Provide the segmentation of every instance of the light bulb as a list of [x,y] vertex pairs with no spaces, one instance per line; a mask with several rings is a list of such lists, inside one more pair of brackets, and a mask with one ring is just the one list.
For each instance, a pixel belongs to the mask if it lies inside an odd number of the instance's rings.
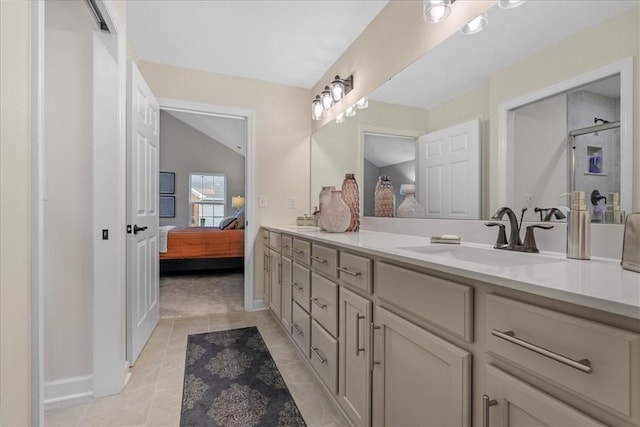
[[488,13],[483,13],[471,21],[467,24],[460,30],[463,34],[468,35],[475,34],[481,31],[485,28],[488,23]]
[[322,102],[319,95],[316,95],[316,97],[312,102],[312,119],[315,120],[320,120],[323,114],[324,110],[322,103]]
[[354,104],[346,109],[345,114],[346,117],[352,117],[356,115],[356,108]]
[[328,110],[333,104],[333,99],[330,90],[328,86],[325,86],[325,90],[323,90],[323,91],[320,96],[321,96],[322,103],[324,110]]
[[368,107],[368,98],[366,95],[359,100],[357,101],[356,106],[357,109],[364,109]]
[[450,4],[451,6],[451,0],[423,0],[423,15],[426,22],[435,23],[442,21],[450,15],[451,11]]
[[345,114],[343,111],[342,113],[338,114],[335,121],[337,123],[344,123],[346,121]]
[[331,86],[331,94],[334,102],[337,102],[341,100],[345,94],[345,86],[343,82],[339,77],[340,76],[335,76],[335,79],[332,81]]

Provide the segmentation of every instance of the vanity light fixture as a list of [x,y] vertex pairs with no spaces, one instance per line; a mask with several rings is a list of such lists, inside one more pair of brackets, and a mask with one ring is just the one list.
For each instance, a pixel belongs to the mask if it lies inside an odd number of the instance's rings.
[[478,16],[461,28],[460,32],[463,34],[468,35],[476,34],[480,32],[487,26],[488,22],[488,15],[486,12]]
[[316,95],[315,99],[312,102],[312,119],[317,121],[321,119],[324,113],[324,108],[321,100],[320,95]]
[[368,98],[366,95],[359,100],[357,102],[355,106],[356,106],[356,109],[364,109],[368,108]]
[[345,110],[345,116],[348,117],[352,117],[356,115],[356,106],[354,105],[352,105]]
[[323,107],[325,111],[332,107],[333,103],[334,103],[329,86],[325,86],[325,89],[321,92],[320,96],[322,104]]
[[346,79],[341,79],[337,74],[334,79],[331,83],[331,94],[334,102],[340,101],[346,94],[350,92],[353,87],[353,74]]
[[445,19],[450,15],[451,11],[451,6],[452,0],[423,0],[423,16],[426,22],[432,23],[436,23],[441,21]]
[[519,6],[526,2],[528,0],[499,0],[498,4],[500,8],[507,9],[511,9]]
[[345,114],[346,113],[342,112],[338,114],[335,121],[337,123],[344,123],[346,120]]

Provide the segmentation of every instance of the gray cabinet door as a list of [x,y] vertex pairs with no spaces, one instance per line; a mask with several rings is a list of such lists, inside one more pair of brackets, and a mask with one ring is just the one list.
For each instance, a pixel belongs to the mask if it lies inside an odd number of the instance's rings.
[[471,354],[464,350],[446,341],[382,308],[376,307],[374,313],[374,322],[377,328],[374,332],[374,357],[372,394],[373,398],[373,426],[461,426],[470,425],[471,419],[470,397],[471,393]]
[[269,306],[277,318],[281,319],[282,299],[282,257],[278,252],[271,250],[271,271],[270,286],[271,284],[270,302]]
[[283,256],[282,259],[282,314],[282,322],[286,330],[290,334],[291,332],[292,310],[292,288],[291,284],[292,280],[292,259]]
[[371,376],[370,367],[371,345],[369,332],[372,318],[372,302],[340,286],[339,305],[339,347],[340,351],[339,360],[339,402],[355,426],[365,426],[370,425],[371,397]]
[[574,426],[601,426],[602,424],[575,409],[520,380],[491,365],[486,365],[487,379],[487,393],[484,398],[484,409],[489,419],[489,426],[561,426],[565,427]]

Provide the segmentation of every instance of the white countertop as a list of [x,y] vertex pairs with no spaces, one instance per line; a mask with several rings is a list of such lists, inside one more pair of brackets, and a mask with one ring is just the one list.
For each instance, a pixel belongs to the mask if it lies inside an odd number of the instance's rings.
[[[485,282],[633,318],[640,319],[640,274],[622,269],[618,260],[593,257],[589,260],[569,260],[562,254],[542,251],[538,254],[523,253],[493,249],[491,245],[482,245],[462,242],[462,245],[431,244],[429,238],[414,236],[362,230],[354,233],[330,233],[322,231],[315,227],[267,226],[268,229],[315,240],[435,270]],[[471,255],[459,257],[455,256],[455,247],[463,247],[463,254]],[[487,249],[488,253],[477,249]]]

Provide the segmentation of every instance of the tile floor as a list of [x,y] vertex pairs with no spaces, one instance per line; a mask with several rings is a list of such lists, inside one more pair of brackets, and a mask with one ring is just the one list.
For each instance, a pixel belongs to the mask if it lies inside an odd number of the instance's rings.
[[255,312],[232,312],[198,317],[161,320],[142,353],[136,365],[131,369],[132,375],[124,390],[118,395],[98,399],[88,398],[48,405],[45,409],[45,426],[179,426],[187,336],[191,334],[248,326],[257,326],[267,345],[292,395],[309,427],[332,426],[343,426],[348,424],[324,394],[319,384],[279,325],[268,311]]

